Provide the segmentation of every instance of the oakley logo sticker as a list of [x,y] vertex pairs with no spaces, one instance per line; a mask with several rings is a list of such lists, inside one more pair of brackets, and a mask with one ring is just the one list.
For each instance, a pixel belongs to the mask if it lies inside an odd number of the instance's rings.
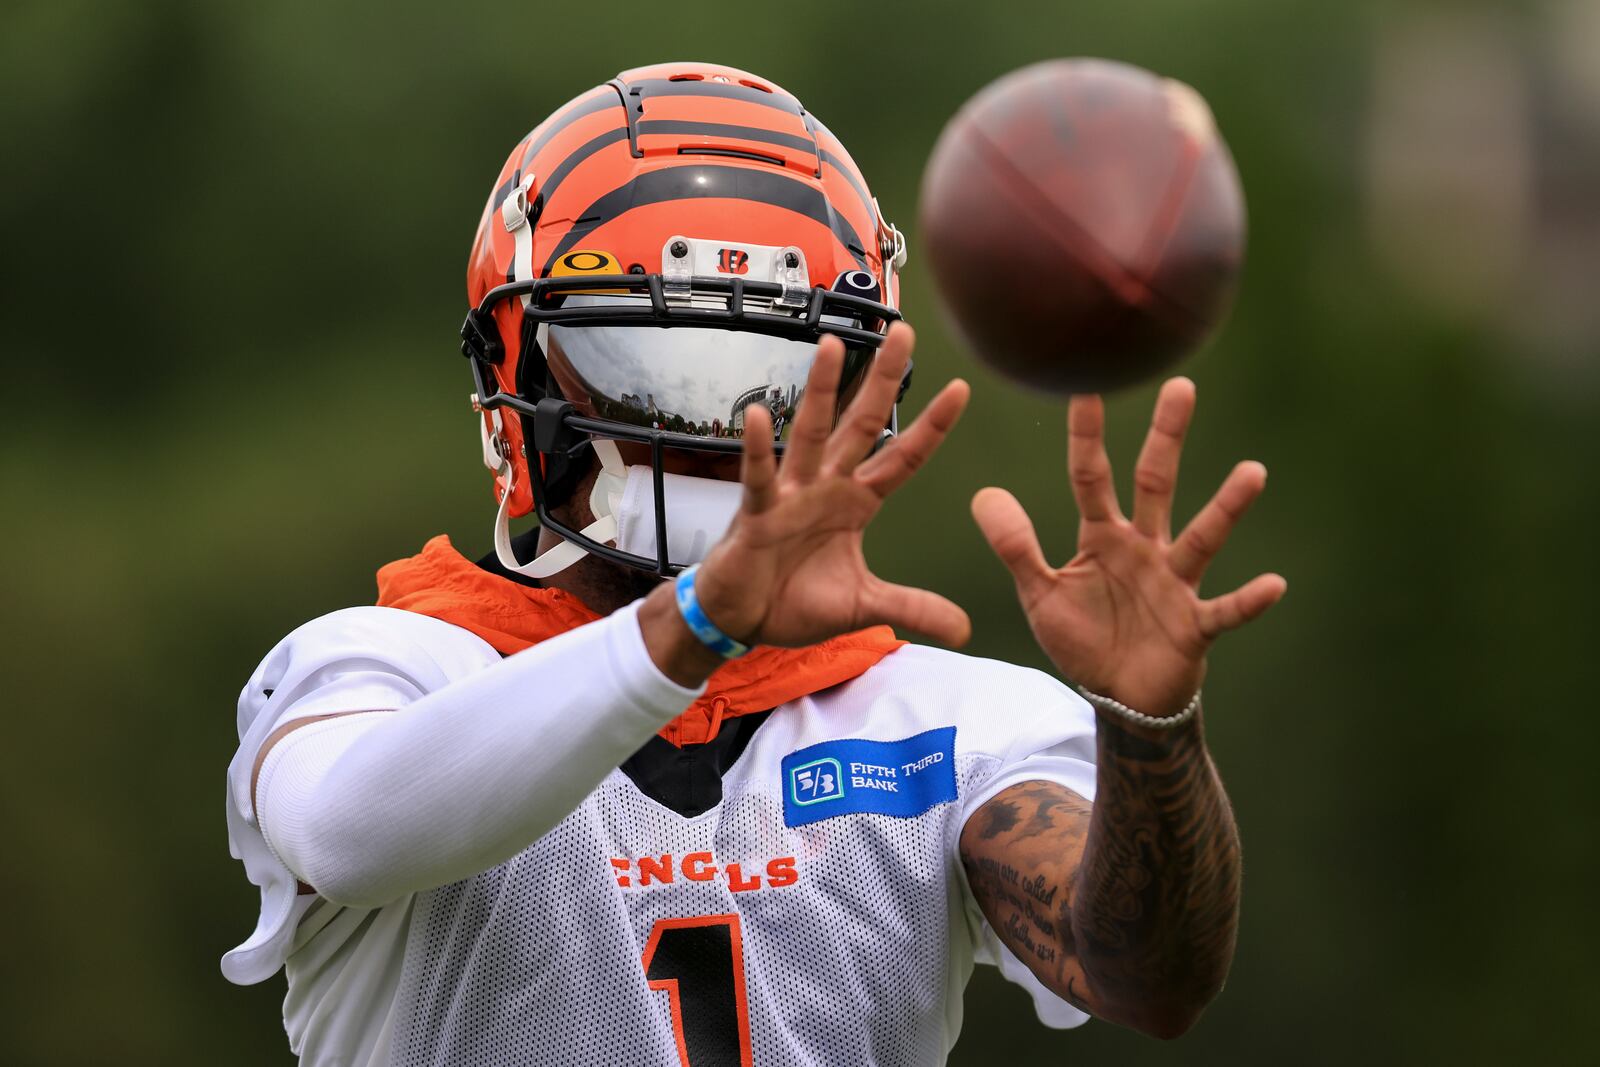
[[550,273],[554,277],[591,274],[619,274],[623,273],[615,257],[606,252],[594,250],[575,250],[560,257],[553,266]]
[[717,270],[722,273],[733,274],[744,274],[748,272],[749,254],[743,250],[731,248],[719,248]]

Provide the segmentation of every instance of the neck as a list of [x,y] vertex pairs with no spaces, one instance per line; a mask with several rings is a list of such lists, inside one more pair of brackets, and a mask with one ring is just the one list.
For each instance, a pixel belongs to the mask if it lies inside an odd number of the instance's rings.
[[[597,614],[607,615],[646,595],[660,584],[661,580],[657,575],[622,566],[591,556],[585,556],[579,562],[537,583],[518,577],[522,581],[548,588],[561,589],[575,596]],[[561,543],[561,539],[549,531],[539,527],[535,552],[541,553]],[[522,559],[522,546],[514,543],[514,548]]]

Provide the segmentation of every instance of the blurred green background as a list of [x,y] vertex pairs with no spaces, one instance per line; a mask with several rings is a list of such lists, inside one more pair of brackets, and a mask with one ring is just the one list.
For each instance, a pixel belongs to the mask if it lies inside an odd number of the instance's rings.
[[[238,689],[264,651],[305,618],[374,598],[373,570],[445,531],[469,554],[487,550],[492,506],[456,344],[467,247],[497,167],[516,140],[552,107],[623,68],[665,58],[711,59],[758,71],[794,92],[844,139],[913,249],[905,303],[921,334],[913,412],[945,376],[972,377],[974,409],[941,457],[886,510],[869,545],[882,572],[948,592],[976,618],[975,652],[1042,666],[1004,577],[966,515],[970,493],[993,480],[1018,492],[1061,559],[1072,549],[1061,404],[1023,395],[972,364],[945,330],[916,250],[919,172],[942,122],[978,87],[1007,70],[1052,55],[1109,55],[1188,80],[1211,100],[1247,184],[1253,237],[1240,303],[1222,337],[1188,365],[1202,397],[1179,503],[1192,511],[1238,458],[1260,457],[1273,471],[1271,487],[1212,574],[1213,591],[1270,568],[1291,579],[1285,603],[1215,649],[1208,688],[1212,747],[1236,804],[1247,855],[1243,929],[1230,985],[1190,1036],[1165,1045],[1099,1022],[1060,1036],[1036,1025],[1023,995],[984,969],[973,982],[956,1065],[1055,1058],[1081,1064],[1594,1062],[1596,835],[1595,415],[1600,412],[1600,4],[1270,0],[762,5],[239,4],[12,0],[0,14],[4,382],[0,422],[3,696],[0,1061],[18,1064],[287,1064],[279,979],[250,989],[224,983],[216,961],[252,928],[257,895],[226,851],[221,805]],[[1147,387],[1113,401],[1113,455],[1126,479],[1153,393]]]

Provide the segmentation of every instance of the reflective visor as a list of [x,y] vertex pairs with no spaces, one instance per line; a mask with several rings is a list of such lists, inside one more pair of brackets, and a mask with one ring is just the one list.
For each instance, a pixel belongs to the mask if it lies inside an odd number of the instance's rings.
[[[584,415],[699,437],[742,438],[746,408],[758,402],[770,410],[777,440],[785,439],[801,399],[816,349],[812,342],[723,329],[645,326],[568,326],[549,324],[545,346],[548,365],[563,395]],[[848,352],[840,389],[841,405],[851,397],[871,359],[871,348],[853,348]],[[613,302],[617,299],[579,296],[568,299],[568,307],[580,301]],[[855,325],[842,319],[834,325]]]

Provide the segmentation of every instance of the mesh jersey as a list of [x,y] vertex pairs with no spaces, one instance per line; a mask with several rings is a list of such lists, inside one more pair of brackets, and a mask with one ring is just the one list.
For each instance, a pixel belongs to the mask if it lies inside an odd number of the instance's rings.
[[[777,708],[725,776],[723,801],[698,817],[685,818],[641,793],[627,776],[615,770],[559,825],[506,862],[470,878],[367,911],[302,896],[287,921],[299,920],[286,951],[285,1027],[303,1062],[428,1067],[625,1063],[660,1067],[807,1064],[925,1065],[942,1063],[960,1028],[962,992],[975,960],[993,963],[1032,994],[1041,1019],[1057,1027],[1077,1025],[1086,1017],[1050,993],[1001,945],[971,899],[956,845],[965,817],[996,792],[1021,780],[1045,778],[1093,796],[1093,714],[1075,694],[1042,672],[910,645],[852,681]],[[444,623],[375,609],[353,609],[317,622],[360,614],[364,632],[392,625],[408,632],[390,648],[368,648],[361,657],[360,686],[370,708],[374,665],[388,661],[410,687],[430,690],[441,675],[474,669],[476,636]],[[324,644],[311,623],[296,634],[324,685],[307,689],[303,702],[322,714],[337,703],[338,676],[312,650]],[[247,769],[267,728],[255,723],[234,765]],[[274,724],[298,716],[292,704],[268,716]],[[292,659],[279,648],[279,667],[293,675]],[[403,659],[426,654],[426,669]]]

